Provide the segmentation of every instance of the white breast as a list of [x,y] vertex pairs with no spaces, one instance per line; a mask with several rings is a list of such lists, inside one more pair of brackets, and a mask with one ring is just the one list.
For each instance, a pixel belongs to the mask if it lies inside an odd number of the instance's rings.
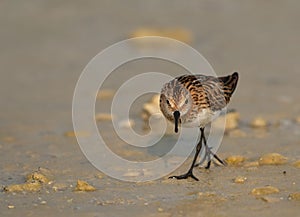
[[183,127],[193,128],[196,127],[204,127],[213,120],[219,116],[220,112],[221,111],[213,112],[208,109],[203,109],[202,111],[198,113],[197,117],[193,119],[188,121],[184,121],[182,124]]

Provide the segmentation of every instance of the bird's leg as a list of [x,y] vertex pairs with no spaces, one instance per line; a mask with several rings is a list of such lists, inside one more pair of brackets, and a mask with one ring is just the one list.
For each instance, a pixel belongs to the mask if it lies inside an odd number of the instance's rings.
[[168,178],[184,179],[188,179],[186,178],[190,177],[196,180],[197,181],[199,181],[199,179],[193,175],[193,169],[195,165],[195,163],[202,147],[202,142],[203,138],[202,133],[199,141],[196,147],[196,152],[191,166],[187,173],[183,174],[184,175],[175,176],[171,176]]
[[206,151],[205,158],[209,159],[208,160],[207,167],[206,165],[205,169],[209,169],[211,164],[211,155],[213,155],[213,157],[217,159],[217,161],[223,165],[225,165],[225,162],[220,159],[216,154],[212,152],[210,147],[207,146],[207,142],[204,134],[204,130],[205,129],[201,130],[201,134],[203,134],[203,138],[204,144]]
[[200,132],[202,133],[200,134],[203,134],[204,145],[205,149],[205,155],[204,159],[207,158],[208,162],[206,167],[205,168],[205,169],[209,169],[211,164],[211,149],[207,146],[207,142],[204,134],[204,130]]
[[207,143],[204,132],[204,128],[200,128],[201,132],[201,138],[203,138],[204,145],[205,149],[205,154],[204,158],[199,162],[201,163],[196,164],[195,167],[201,165],[206,159],[208,160],[207,167],[206,165],[205,169],[209,169],[211,165],[211,156],[212,154],[213,158],[217,159],[217,161],[223,165],[226,165],[225,162],[220,159],[216,154],[211,151],[211,147],[210,149],[207,145]]

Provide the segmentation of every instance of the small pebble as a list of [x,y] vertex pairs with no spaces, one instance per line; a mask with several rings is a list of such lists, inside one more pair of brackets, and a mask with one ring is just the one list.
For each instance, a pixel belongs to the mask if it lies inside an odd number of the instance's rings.
[[266,154],[261,157],[258,162],[259,162],[259,165],[279,165],[286,164],[287,162],[287,158],[281,155],[282,154],[274,153],[268,153],[270,154]]
[[[159,102],[160,100],[160,94],[155,94],[151,99],[150,101],[144,104],[143,105],[141,116],[144,121],[144,128],[145,130],[149,130],[150,128],[149,124],[150,118],[155,118],[155,124],[161,124],[165,123],[165,119],[161,111],[160,110]],[[168,121],[167,122],[167,130],[166,128],[165,134],[169,135],[173,135],[174,133],[174,124]]]
[[300,168],[300,160],[298,160],[296,161],[292,164],[294,167]]
[[158,212],[163,212],[164,211],[163,208],[159,207],[158,210]]
[[78,180],[77,183],[75,190],[76,191],[94,191],[97,189],[86,182],[81,180]]
[[150,117],[154,115],[159,119],[163,119],[164,118],[162,112],[161,114],[159,103],[160,96],[159,94],[155,94],[150,101],[144,104],[143,105],[142,111],[141,115],[143,120],[144,120],[146,125],[145,127],[150,127],[148,126]]
[[242,164],[246,159],[245,157],[238,155],[234,155],[236,156],[230,156],[225,159],[226,163],[231,166],[238,166],[242,165]]
[[242,176],[240,176],[236,177],[233,181],[235,182],[233,183],[241,184],[246,183],[244,182],[248,179],[247,178]]
[[129,120],[121,120],[118,124],[120,128],[131,128],[135,125],[135,121],[131,119],[127,119]]
[[263,128],[267,127],[268,124],[266,120],[260,117],[257,117],[255,118],[251,121],[250,126],[254,128]]
[[8,205],[8,209],[12,209],[16,207],[13,205]]
[[28,175],[27,177],[27,181],[30,182],[37,181],[41,183],[49,183],[50,181],[45,175],[37,171],[38,172],[33,172],[33,173]]
[[99,173],[95,175],[95,178],[102,179],[103,178],[103,174]]
[[50,184],[51,174],[50,170],[49,170],[45,168],[39,168],[38,170],[26,176],[26,182],[22,184],[15,184],[4,187],[4,191],[11,192],[20,192],[24,191],[31,192],[39,191],[41,188],[41,184]]
[[279,189],[275,187],[269,186],[265,186],[267,187],[254,188],[251,192],[252,195],[257,195],[255,196],[264,195],[270,194],[277,193],[279,192]]
[[150,103],[155,104],[158,106],[159,106],[160,96],[160,94],[155,94],[151,99]]
[[143,28],[136,29],[133,33],[130,34],[131,37],[137,37],[154,36],[158,36],[172,38],[181,41],[185,43],[191,43],[193,37],[192,32],[189,31],[183,28],[160,28],[162,29],[156,28],[147,28],[143,27]]
[[31,183],[17,184],[9,185],[4,187],[4,191],[9,192],[23,192],[21,191],[34,192],[39,191],[41,189],[41,185],[40,182],[33,182]]
[[97,95],[97,99],[103,100],[110,99],[114,96],[115,92],[114,90],[108,89],[102,89],[104,90],[100,90]]
[[151,115],[159,113],[161,114],[159,103],[160,98],[160,94],[155,94],[157,95],[154,95],[150,101],[150,102],[145,103],[143,106],[143,113],[144,115],[142,116],[144,120],[148,120]]
[[288,199],[291,200],[295,200],[300,201],[300,192],[295,192],[290,194],[289,193]]
[[237,128],[239,123],[240,115],[238,112],[230,112],[225,115],[226,119],[226,122],[225,129],[228,130],[236,129]]
[[114,117],[112,114],[108,113],[97,113],[95,116],[96,121],[111,121]]
[[40,204],[43,205],[47,204],[47,201],[41,201]]

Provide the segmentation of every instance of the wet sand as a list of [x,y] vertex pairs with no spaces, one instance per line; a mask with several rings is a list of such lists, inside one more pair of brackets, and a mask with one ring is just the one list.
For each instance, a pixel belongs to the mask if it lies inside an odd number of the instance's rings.
[[[179,1],[124,2],[120,1],[87,2],[73,1],[69,3],[56,1],[30,1],[22,2],[2,1],[0,9],[1,36],[2,34],[0,58],[1,68],[0,156],[1,170],[0,181],[1,189],[12,184],[20,184],[26,182],[26,176],[39,168],[47,168],[51,174],[50,183],[42,184],[39,192],[10,192],[0,191],[0,216],[9,216],[149,216],[297,216],[299,212],[299,200],[288,199],[289,195],[300,191],[300,180],[299,169],[292,163],[300,159],[299,145],[300,125],[295,119],[300,116],[299,92],[299,42],[300,32],[298,25],[300,4],[292,1],[274,1],[270,3],[258,1],[241,2],[237,1],[216,2],[202,1],[193,1],[183,4]],[[90,59],[103,49],[114,43],[127,38],[138,27],[168,28],[173,27],[181,27],[191,32],[194,38],[191,45],[207,58],[219,76],[238,71],[241,78],[236,92],[229,107],[237,110],[241,115],[239,128],[245,132],[245,136],[225,135],[218,153],[222,158],[234,155],[242,155],[250,162],[257,161],[263,154],[275,152],[287,157],[287,163],[282,165],[250,166],[212,166],[211,171],[195,168],[195,174],[201,181],[186,180],[178,181],[165,178],[146,183],[132,183],[119,181],[106,176],[92,166],[81,151],[75,137],[66,136],[64,133],[72,131],[72,100],[74,88],[81,72]],[[115,71],[103,87],[117,89],[123,81],[132,75],[151,70],[152,62],[141,63],[137,62],[123,67]],[[98,126],[114,149],[125,146],[113,135],[111,122],[101,122]],[[278,188],[279,192],[270,195],[256,196],[249,193],[255,188],[269,185]],[[163,62],[157,62],[156,69],[175,75],[181,74],[180,68]],[[98,190],[91,192],[80,192],[74,191],[78,179],[83,180],[94,186]],[[263,129],[253,129],[249,125],[254,117],[263,117],[270,125]],[[138,130],[142,128],[140,113],[143,101],[139,101],[132,111]],[[126,152],[121,149],[120,154],[140,160],[149,157],[149,153]],[[109,112],[110,100],[97,102],[97,112]],[[190,164],[190,159],[171,175],[185,172]],[[233,183],[233,179],[239,176],[248,177],[244,184]],[[159,150],[150,155],[158,154]]]

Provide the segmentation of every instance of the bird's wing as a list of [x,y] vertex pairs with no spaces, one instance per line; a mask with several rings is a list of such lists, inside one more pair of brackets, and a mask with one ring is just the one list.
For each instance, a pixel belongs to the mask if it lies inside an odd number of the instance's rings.
[[201,75],[184,75],[177,78],[176,79],[187,88],[190,92],[194,102],[200,109],[209,108],[213,111],[221,110],[228,104],[233,93],[236,87],[238,79],[238,73],[233,73],[232,75],[221,77],[217,77]]

